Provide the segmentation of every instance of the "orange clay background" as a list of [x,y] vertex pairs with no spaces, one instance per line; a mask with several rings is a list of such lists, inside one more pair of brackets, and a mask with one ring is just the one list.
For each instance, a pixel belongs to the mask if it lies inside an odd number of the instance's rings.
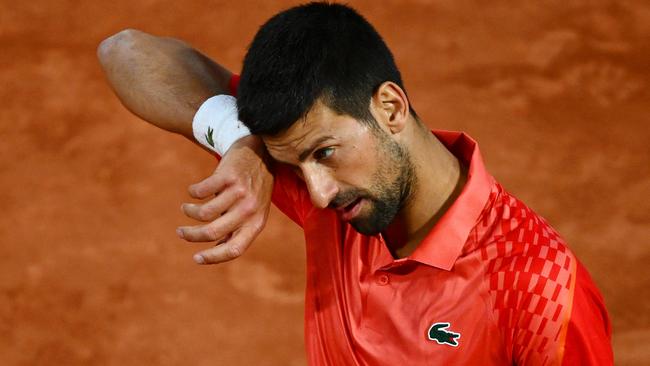
[[[0,365],[304,365],[303,322],[304,252],[301,234],[295,225],[274,211],[262,235],[242,258],[225,265],[202,267],[192,263],[191,254],[205,246],[183,243],[174,233],[176,225],[189,223],[178,208],[188,197],[185,187],[212,173],[216,160],[183,139],[156,129],[130,115],[112,94],[96,61],[95,48],[102,39],[126,27],[185,39],[232,70],[239,70],[248,43],[263,20],[296,2],[160,1],[0,0],[0,8],[0,290]],[[376,26],[394,52],[415,108],[429,127],[466,130],[479,141],[489,170],[511,191],[552,223],[589,269],[605,298],[614,326],[614,346],[618,365],[650,365],[650,156],[650,4],[646,1],[491,1],[410,1],[355,1],[351,2]]]

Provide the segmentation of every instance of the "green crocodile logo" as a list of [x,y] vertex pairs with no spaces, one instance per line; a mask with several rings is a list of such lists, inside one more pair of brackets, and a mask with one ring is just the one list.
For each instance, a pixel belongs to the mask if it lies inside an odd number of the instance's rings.
[[214,148],[215,147],[213,139],[213,129],[210,127],[208,127],[208,131],[205,135],[206,140],[208,144]]
[[452,331],[446,330],[450,327],[450,323],[435,323],[431,325],[428,331],[428,339],[435,341],[439,344],[444,344],[456,347],[459,345],[458,340],[461,336],[461,334]]

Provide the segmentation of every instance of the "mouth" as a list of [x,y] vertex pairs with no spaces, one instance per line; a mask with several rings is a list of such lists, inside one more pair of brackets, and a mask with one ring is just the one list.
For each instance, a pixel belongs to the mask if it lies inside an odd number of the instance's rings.
[[362,198],[357,198],[346,205],[338,207],[337,210],[339,212],[341,219],[345,221],[349,221],[356,217],[360,211],[362,202]]

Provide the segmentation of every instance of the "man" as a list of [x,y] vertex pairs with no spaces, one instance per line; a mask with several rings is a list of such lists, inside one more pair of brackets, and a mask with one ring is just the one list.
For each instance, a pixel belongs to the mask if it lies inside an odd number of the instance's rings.
[[[438,364],[498,365],[612,364],[609,320],[601,297],[586,271],[549,224],[508,193],[486,172],[476,143],[464,133],[429,131],[413,111],[392,55],[376,31],[355,11],[343,5],[314,3],[280,12],[260,28],[245,58],[237,100],[223,96],[206,99],[213,94],[236,93],[237,79],[185,44],[132,31],[113,36],[100,46],[100,59],[118,96],[131,111],[160,127],[187,135],[224,156],[214,176],[190,188],[195,198],[216,197],[202,204],[183,205],[187,215],[208,224],[178,229],[181,237],[191,241],[217,241],[221,244],[195,255],[198,263],[214,263],[239,256],[264,224],[270,195],[278,207],[304,229],[307,248],[307,276],[305,334],[310,365],[413,365]],[[253,134],[229,143],[245,134],[235,117],[238,108],[240,119]],[[275,180],[271,193],[271,172]]]

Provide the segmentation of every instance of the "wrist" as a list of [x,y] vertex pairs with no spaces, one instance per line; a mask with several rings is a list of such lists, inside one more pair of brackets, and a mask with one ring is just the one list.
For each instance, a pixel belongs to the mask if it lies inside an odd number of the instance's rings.
[[241,138],[236,141],[232,144],[231,149],[243,147],[248,148],[256,152],[261,152],[265,151],[265,146],[262,140],[259,136],[253,135],[249,135]]
[[223,95],[218,95],[210,98],[203,103],[196,113],[193,120],[192,127],[194,137],[200,144],[222,156],[226,153],[235,142],[240,139],[252,135],[248,129],[238,118],[236,100],[233,96]]

